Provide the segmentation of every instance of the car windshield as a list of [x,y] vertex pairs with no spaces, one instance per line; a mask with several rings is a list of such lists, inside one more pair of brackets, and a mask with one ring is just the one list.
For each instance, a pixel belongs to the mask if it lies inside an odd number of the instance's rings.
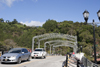
[[42,49],[35,49],[35,51],[42,51]]
[[13,49],[8,52],[9,53],[21,53],[21,49]]

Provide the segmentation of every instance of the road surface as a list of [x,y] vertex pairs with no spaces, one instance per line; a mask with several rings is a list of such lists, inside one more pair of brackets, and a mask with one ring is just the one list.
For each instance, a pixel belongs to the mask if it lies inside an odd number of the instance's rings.
[[0,67],[62,67],[62,65],[63,61],[67,58],[64,56],[49,56],[45,59],[32,59],[29,61],[25,61],[20,64],[14,64],[16,63],[12,64],[0,64]]

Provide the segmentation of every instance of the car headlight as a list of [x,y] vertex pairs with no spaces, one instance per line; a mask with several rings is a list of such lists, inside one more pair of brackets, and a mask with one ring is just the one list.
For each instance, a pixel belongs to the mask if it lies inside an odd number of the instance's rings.
[[16,59],[16,56],[11,56],[10,59]]

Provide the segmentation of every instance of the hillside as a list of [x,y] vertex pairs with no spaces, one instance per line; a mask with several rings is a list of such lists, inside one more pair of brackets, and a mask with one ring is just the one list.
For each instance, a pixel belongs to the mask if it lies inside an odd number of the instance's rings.
[[[15,19],[11,22],[7,22],[1,21],[1,18],[0,20],[0,47],[4,47],[2,48],[0,48],[1,49],[7,50],[11,47],[23,47],[30,48],[31,50],[32,42],[32,37],[36,36],[37,35],[48,33],[60,33],[72,35],[76,35],[78,39],[78,43],[79,47],[82,46],[83,46],[83,52],[84,52],[89,55],[91,55],[93,51],[93,26],[91,25],[86,24],[88,25],[86,25],[82,22],[79,23],[79,22],[68,21],[58,22],[54,20],[50,20],[50,19],[45,22],[42,27],[31,27],[24,25],[20,23]],[[95,26],[95,33],[96,37],[97,51],[98,53],[100,50],[99,51],[100,44],[100,26]],[[60,52],[62,51],[59,49],[63,48],[62,49],[64,48],[63,52],[64,51],[66,50],[66,48],[70,50],[65,51],[68,52],[72,51],[72,49],[67,47],[65,48],[66,47],[61,47],[56,49],[58,54]],[[44,41],[41,42],[41,47],[43,47]],[[37,45],[35,42],[35,47],[37,47]],[[48,50],[49,52],[49,47]],[[87,51],[88,49],[88,53]],[[63,54],[65,54],[64,52]]]

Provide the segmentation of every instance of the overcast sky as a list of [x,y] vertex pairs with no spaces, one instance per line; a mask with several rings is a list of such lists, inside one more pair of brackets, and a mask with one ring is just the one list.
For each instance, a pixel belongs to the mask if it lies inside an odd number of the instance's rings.
[[0,18],[2,18],[6,21],[7,20],[13,21],[13,19],[15,19],[19,22],[25,24],[29,26],[41,26],[47,21],[45,20],[52,19],[58,21],[56,22],[61,22],[65,20],[69,21],[80,22],[84,22],[84,19],[82,13],[85,11],[83,10],[88,10],[89,14],[90,12],[88,23],[91,22],[92,22],[93,18],[96,22],[99,22],[97,15],[97,12],[100,8],[100,0],[0,0]]

